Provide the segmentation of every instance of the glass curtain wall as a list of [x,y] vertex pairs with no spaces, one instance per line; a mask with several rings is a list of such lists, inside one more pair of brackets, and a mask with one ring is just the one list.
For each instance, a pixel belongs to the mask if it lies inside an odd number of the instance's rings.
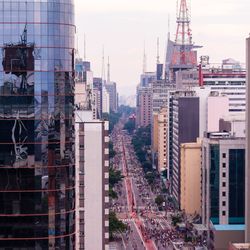
[[74,37],[75,33],[73,0],[0,0],[0,44],[1,48],[0,61],[0,174],[0,249],[74,249],[74,240],[75,228],[74,224],[75,212],[74,141],[74,119],[73,115],[74,103]]

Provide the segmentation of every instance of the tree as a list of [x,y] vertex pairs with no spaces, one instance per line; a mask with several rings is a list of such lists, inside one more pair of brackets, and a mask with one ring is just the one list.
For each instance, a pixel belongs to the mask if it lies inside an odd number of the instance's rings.
[[155,203],[156,203],[158,207],[162,207],[163,203],[165,200],[163,196],[159,195],[155,198]]
[[162,171],[161,174],[166,180],[168,177],[168,171],[166,169]]
[[[146,161],[142,163],[142,165],[145,173],[146,171],[146,173],[151,170],[152,170],[152,163],[150,161]],[[152,173],[152,178],[155,179],[154,173],[153,175]]]
[[115,169],[111,168],[109,170],[109,183],[112,188],[121,181],[124,177],[121,173],[121,171],[113,170]]
[[128,131],[129,134],[132,134],[135,129],[135,120],[130,120],[124,125],[124,129]]
[[172,225],[175,226],[179,223],[183,222],[182,221],[181,216],[179,215],[173,215],[172,218]]
[[118,199],[118,194],[111,188],[113,187],[109,187],[109,197],[113,199]]
[[116,156],[116,151],[114,150],[113,143],[111,140],[109,143],[109,157],[110,159],[114,158],[115,154]]
[[109,229],[110,239],[113,239],[114,235],[115,234],[119,234],[125,232],[127,229],[127,227],[122,221],[118,220],[118,219],[115,213],[114,212],[110,212],[109,217]]
[[121,113],[123,113],[128,116],[134,114],[136,111],[136,109],[129,106],[122,105],[118,108],[118,112]]

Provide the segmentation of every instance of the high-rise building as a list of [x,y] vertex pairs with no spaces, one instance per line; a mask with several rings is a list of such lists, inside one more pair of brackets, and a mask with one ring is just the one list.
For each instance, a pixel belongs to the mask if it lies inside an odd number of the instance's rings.
[[[244,235],[245,209],[244,205],[245,203],[245,139],[232,137],[230,133],[224,132],[226,133],[212,133],[203,138],[202,153],[203,151],[202,162],[202,221],[205,226],[211,229],[212,224],[216,235],[224,234],[224,244],[229,243],[229,241],[236,242],[241,242],[242,235]],[[239,231],[239,238],[230,239],[231,235],[231,231]],[[215,244],[220,241],[220,237],[215,237]],[[211,242],[210,234],[208,234],[208,241]],[[228,236],[227,241],[226,243],[226,237]]]
[[152,120],[152,92],[151,83],[149,86],[145,87],[138,86],[137,89],[137,97],[136,116],[136,123],[137,127],[146,127],[150,125]]
[[229,100],[229,113],[234,115],[237,114],[245,114],[246,108],[246,71],[243,66],[236,61],[232,59],[223,60],[221,66],[211,64],[205,65],[199,69],[177,72],[177,78],[176,82],[177,88],[187,88],[200,86],[207,89],[210,89],[211,92],[217,92],[223,95],[228,96]]
[[[229,115],[229,100],[228,96],[221,94],[217,91],[211,91],[209,88],[195,87],[191,89],[196,92],[197,96],[199,96],[200,100],[200,111],[199,109],[200,115],[200,130],[199,134],[200,138],[204,137],[204,132],[218,132],[219,130],[219,121],[221,118]],[[213,111],[216,109],[216,112]]]
[[138,84],[142,87],[147,87],[151,84],[157,80],[157,77],[155,72],[145,72],[141,75],[140,84]]
[[109,196],[109,183],[108,179],[109,167],[109,152],[108,147],[109,143],[108,128],[108,122],[104,122],[100,120],[93,119],[92,110],[88,111],[76,111],[76,124],[75,128],[76,134],[75,147],[76,169],[76,250],[93,249],[109,249]]
[[173,141],[172,160],[173,160],[172,165],[172,192],[174,197],[178,204],[180,204],[180,147],[182,143],[187,143],[196,142],[199,135],[199,97],[197,97],[193,91],[177,91],[174,96],[172,106],[173,104],[173,123],[169,125],[172,126],[172,133],[173,133],[172,137]]
[[250,208],[250,114],[249,116],[250,108],[250,36],[246,41],[246,47],[247,47],[246,51],[247,71],[247,103],[246,122],[247,122],[246,127],[247,134],[246,137],[247,142],[246,151],[246,173],[245,177],[246,183],[246,210],[245,208],[246,214],[246,223],[245,238],[245,242],[250,243],[250,212],[249,214]]
[[110,111],[110,95],[107,89],[106,90],[106,86],[104,86],[103,89],[102,98],[103,96],[102,101],[103,113],[108,113],[109,115]]
[[85,110],[90,108],[91,104],[93,85],[93,72],[91,72],[90,66],[90,62],[82,61],[82,59],[78,58],[77,60],[76,58],[75,73],[75,105],[77,109]]
[[201,213],[201,173],[201,159],[202,155],[201,150],[201,141],[197,139],[197,142],[193,143],[187,143],[181,144],[181,156],[180,178],[181,182],[180,205],[181,210],[184,210],[186,214],[196,215]]
[[41,249],[75,249],[75,175],[74,142],[74,40],[75,33],[74,16],[74,6],[72,0],[56,1],[38,1],[34,0],[24,1],[0,0],[0,14],[2,18],[0,32],[0,45],[2,49],[0,69],[0,205],[0,249],[18,249],[22,250]]
[[167,146],[166,148],[167,142],[167,121],[168,123],[167,114],[167,108],[162,108],[158,115],[157,116],[158,120],[157,118],[156,124],[153,125],[157,127],[157,162],[157,168],[160,173],[165,170],[167,170]]
[[92,103],[93,113],[94,119],[101,119],[102,117],[103,110],[102,109],[102,102],[103,86],[103,82],[102,78],[94,78],[93,81],[92,99]]
[[153,82],[151,86],[152,86],[152,121],[151,125],[152,137],[152,152],[153,164],[158,166],[157,162],[159,163],[158,155],[159,156],[160,156],[158,150],[157,145],[158,147],[158,128],[159,130],[158,123],[158,116],[160,112],[161,114],[161,109],[167,108],[168,93],[169,87],[164,80],[156,80],[158,81]]
[[156,81],[151,84],[152,88],[152,110],[153,114],[157,114],[161,109],[162,108],[166,108],[167,101],[168,95],[168,90],[172,88],[171,87],[167,85],[165,81],[163,80],[158,80],[160,81]]
[[117,96],[117,90],[116,83],[114,82],[109,82],[105,84],[106,90],[107,90],[109,94],[110,110],[114,112],[117,112],[118,107]]

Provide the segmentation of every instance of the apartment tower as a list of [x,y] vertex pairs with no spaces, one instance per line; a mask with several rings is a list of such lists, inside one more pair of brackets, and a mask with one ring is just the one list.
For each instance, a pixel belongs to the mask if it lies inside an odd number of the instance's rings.
[[108,147],[109,143],[108,129],[108,122],[104,122],[100,120],[93,119],[92,111],[84,110],[86,111],[76,111],[76,124],[75,129],[76,133],[75,146],[76,172],[76,250],[92,249],[109,250],[109,166],[109,151]]
[[72,0],[55,1],[50,0],[42,1],[34,0],[24,1],[0,0],[0,45],[2,49],[0,56],[0,192],[0,249],[17,249],[21,250],[42,249],[75,249],[75,188],[74,141],[74,47],[75,28],[74,21],[74,6]]

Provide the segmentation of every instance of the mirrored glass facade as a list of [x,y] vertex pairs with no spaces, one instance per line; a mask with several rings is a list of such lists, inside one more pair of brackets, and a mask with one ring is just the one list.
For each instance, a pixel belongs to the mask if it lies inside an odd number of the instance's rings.
[[74,119],[73,115],[74,101],[74,37],[75,33],[73,0],[0,0],[0,96],[0,249],[74,249],[75,217],[75,193],[74,144]]

